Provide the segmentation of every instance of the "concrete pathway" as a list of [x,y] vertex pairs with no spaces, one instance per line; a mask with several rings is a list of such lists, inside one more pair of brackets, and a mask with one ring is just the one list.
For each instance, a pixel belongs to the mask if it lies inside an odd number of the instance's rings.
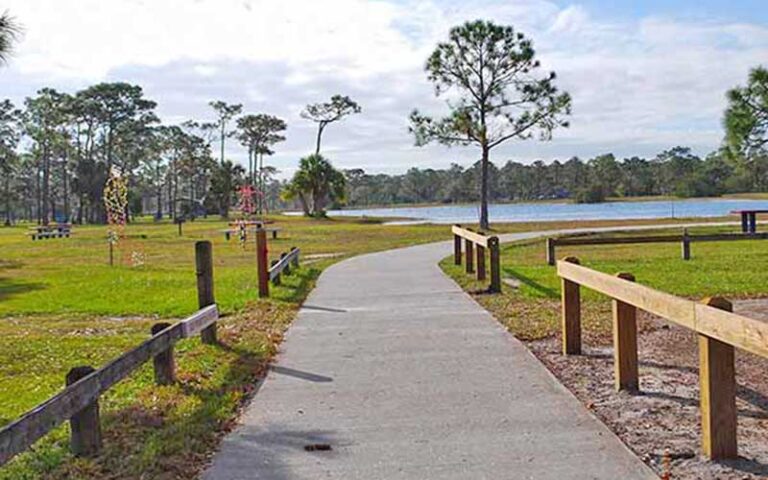
[[[451,241],[359,256],[327,268],[288,333],[278,358],[235,432],[227,436],[204,480],[268,479],[272,480],[325,479],[646,479],[657,477],[571,395],[528,350],[438,268],[438,261],[451,253]],[[542,231],[504,236],[505,241],[541,236]]]

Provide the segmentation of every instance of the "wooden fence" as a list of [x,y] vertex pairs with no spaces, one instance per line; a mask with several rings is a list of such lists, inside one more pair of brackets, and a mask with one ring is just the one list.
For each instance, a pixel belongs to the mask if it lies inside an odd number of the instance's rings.
[[299,262],[300,250],[296,247],[292,247],[290,251],[281,253],[279,260],[274,260],[269,266],[268,259],[268,247],[266,233],[266,229],[258,229],[256,232],[256,246],[259,298],[265,298],[269,297],[269,284],[270,280],[274,285],[280,285],[282,275],[290,275],[292,266],[298,268]]
[[[481,232],[477,232],[459,225],[453,225],[452,230],[454,237],[454,257],[456,265],[462,265],[462,242],[464,245],[466,270],[467,274],[476,273],[477,280],[482,281],[486,279],[486,250],[489,250],[490,266],[490,281],[489,292],[496,293],[501,292],[500,254],[499,239],[495,236],[488,236]],[[475,258],[478,264],[475,269]]]
[[200,310],[176,324],[158,323],[151,326],[151,338],[99,369],[88,366],[79,366],[71,369],[65,376],[65,389],[23,415],[0,430],[0,466],[6,462],[68,419],[71,427],[70,448],[73,454],[79,456],[89,456],[97,454],[102,446],[99,406],[99,397],[114,385],[129,375],[151,359],[153,363],[155,382],[161,385],[173,383],[175,378],[174,344],[179,340],[200,334],[202,342],[211,344],[216,343],[216,326],[219,316],[214,297],[213,282],[213,269],[211,243],[207,241],[200,241],[195,244],[198,300]]
[[768,233],[745,234],[741,233],[725,233],[698,235],[690,235],[685,228],[681,235],[660,235],[644,236],[591,238],[580,236],[551,237],[546,239],[546,256],[548,265],[555,265],[556,257],[556,247],[562,246],[601,245],[626,244],[661,243],[681,243],[681,256],[683,260],[691,260],[691,243],[696,242],[749,240],[768,239]]
[[728,300],[716,297],[697,302],[678,297],[634,283],[634,277],[627,272],[612,276],[579,265],[578,259],[571,257],[557,262],[557,271],[562,283],[562,318],[563,350],[564,354],[581,354],[581,330],[580,285],[613,298],[613,326],[615,383],[617,390],[639,390],[636,313],[637,309],[645,310],[696,332],[698,336],[700,361],[700,400],[703,453],[711,459],[737,458],[737,413],[735,399],[736,388],[734,362],[734,348],[739,348],[763,357],[768,357],[768,324],[732,313],[732,305]]

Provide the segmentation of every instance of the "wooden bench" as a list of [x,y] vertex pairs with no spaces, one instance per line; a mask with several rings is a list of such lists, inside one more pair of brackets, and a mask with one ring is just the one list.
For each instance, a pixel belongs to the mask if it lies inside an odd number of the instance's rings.
[[[255,233],[255,232],[260,230],[264,230],[271,233],[273,239],[278,239],[278,232],[282,229],[277,227],[273,228],[265,228],[267,229],[259,228],[248,228],[247,232]],[[233,235],[237,235],[240,233],[240,229],[234,228],[230,229],[221,230],[224,234],[226,240],[229,241]]]
[[756,234],[756,215],[761,214],[768,213],[768,210],[764,209],[746,209],[744,210],[734,210],[729,213],[741,216],[741,221],[742,233],[747,234]]
[[68,238],[72,234],[71,225],[63,225],[45,226],[30,227],[31,232],[29,234],[32,240],[51,238]]

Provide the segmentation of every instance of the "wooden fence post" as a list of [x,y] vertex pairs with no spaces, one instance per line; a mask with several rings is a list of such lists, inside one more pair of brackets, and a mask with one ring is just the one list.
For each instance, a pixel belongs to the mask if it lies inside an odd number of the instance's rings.
[[[195,245],[198,305],[201,309],[215,303],[213,276],[212,246],[210,241],[197,241]],[[217,344],[217,339],[216,324],[215,322],[201,332],[201,339],[203,343],[210,344]]]
[[465,255],[466,267],[465,269],[467,274],[474,273],[474,244],[470,239],[465,239]]
[[268,253],[266,233],[265,229],[258,229],[256,232],[256,243],[257,265],[259,297],[264,298],[269,297],[269,272]]
[[[299,266],[299,255],[295,255],[292,260],[292,263],[295,268],[298,268]],[[291,252],[292,252],[298,249],[294,246],[292,247],[291,248]]]
[[[702,434],[702,446],[704,454],[711,460],[732,459],[737,458],[737,413],[735,399],[736,390],[734,356],[734,347],[715,339],[698,334],[700,370],[700,399]],[[705,305],[727,311],[732,311],[731,301],[718,297],[712,297],[702,301]]]
[[476,277],[478,281],[482,281],[486,279],[485,247],[481,246],[482,245],[477,245],[477,269],[476,267],[477,273]]
[[[274,285],[280,285],[281,283],[281,273],[277,273],[275,276],[272,281]],[[276,260],[272,260],[271,263],[271,267],[273,267],[280,261]]]
[[[562,341],[564,354],[581,354],[581,318],[580,285],[563,278],[561,294],[562,298]],[[575,257],[567,257],[563,261],[576,264],[580,264],[579,260]]]
[[[173,349],[173,344],[168,349],[157,354],[153,359],[154,373],[155,381],[157,385],[169,385],[175,383],[175,365]],[[152,325],[151,332],[152,336],[156,335],[172,325],[164,322]]]
[[[291,264],[292,263],[288,262],[283,270],[283,273],[286,275],[291,275]],[[282,252],[284,253],[281,253],[280,258],[281,260],[285,258],[288,254],[286,252]]]
[[[460,236],[454,233],[454,265],[461,265],[462,261],[462,251],[461,240],[462,240]],[[454,225],[460,228],[459,224]]]
[[[71,432],[70,443],[70,450],[76,456],[86,457],[95,455],[100,451],[102,444],[99,409],[98,400],[94,400],[70,418],[70,428]],[[65,381],[67,386],[71,385],[95,371],[95,369],[89,366],[82,366],[73,368],[67,373]]]
[[690,260],[691,256],[690,247],[690,237],[688,233],[688,229],[687,228],[683,230],[682,241],[682,260]]
[[490,268],[491,282],[489,291],[492,293],[501,293],[501,279],[500,256],[500,246],[498,237],[493,236],[488,239],[488,243],[490,262]]
[[[617,391],[625,390],[633,392],[639,391],[638,367],[636,307],[615,299],[612,302],[613,322],[614,363],[615,385]],[[632,282],[636,281],[634,275],[627,273],[618,273],[617,277]]]
[[553,266],[556,264],[555,252],[556,244],[556,240],[553,238],[546,238],[546,257],[548,265]]

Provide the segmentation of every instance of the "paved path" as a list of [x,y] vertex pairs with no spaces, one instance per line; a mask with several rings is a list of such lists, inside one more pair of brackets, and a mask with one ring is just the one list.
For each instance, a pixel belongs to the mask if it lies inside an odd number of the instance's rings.
[[[437,262],[451,253],[451,241],[361,256],[338,263],[324,272],[287,335],[279,357],[235,432],[227,436],[204,480],[268,479],[273,480],[324,479],[621,479],[626,480],[656,478],[603,424],[593,417],[522,345],[439,269]],[[306,452],[305,445],[330,444],[333,450]],[[503,236],[504,241],[540,236],[541,232]]]

